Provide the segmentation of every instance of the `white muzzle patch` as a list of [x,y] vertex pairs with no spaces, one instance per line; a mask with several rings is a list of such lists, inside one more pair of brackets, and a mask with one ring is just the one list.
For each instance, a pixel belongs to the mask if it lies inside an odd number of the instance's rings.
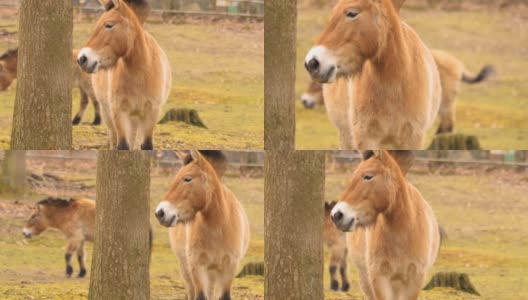
[[178,214],[177,211],[170,202],[169,202],[165,200],[159,203],[155,211],[155,214],[160,224],[167,227],[171,227],[176,225],[178,220],[177,219]]
[[331,211],[330,215],[334,223],[339,230],[347,232],[352,231],[355,229],[357,222],[357,213],[348,203],[344,202],[338,202]]
[[94,50],[90,48],[82,48],[79,52],[77,57],[77,61],[82,70],[88,73],[94,73],[98,71],[100,64],[100,58]]
[[326,47],[322,46],[316,46],[311,48],[305,58],[305,66],[313,80],[322,83],[328,83],[335,82],[337,77],[337,59],[330,52]]

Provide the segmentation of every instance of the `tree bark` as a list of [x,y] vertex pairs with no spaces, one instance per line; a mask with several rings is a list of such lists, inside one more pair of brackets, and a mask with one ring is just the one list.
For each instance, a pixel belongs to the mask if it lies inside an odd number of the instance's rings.
[[295,92],[296,33],[296,1],[265,0],[265,34],[264,38],[265,52],[264,56],[265,94],[265,131],[264,135],[265,149],[273,151],[278,149],[283,150],[295,148],[295,108],[294,104]]
[[71,112],[72,108],[72,93],[71,84],[72,62],[72,41],[73,19],[72,1],[38,0],[23,0],[20,7],[19,30],[18,79],[11,138],[11,149],[24,150],[38,149],[49,150],[71,149],[72,141]]
[[17,195],[21,195],[25,194],[27,186],[26,179],[26,151],[4,151],[4,158],[2,164],[2,183],[0,187],[1,192],[5,192],[10,193]]
[[265,264],[265,299],[270,300],[302,300],[306,299],[317,300],[324,298],[323,285],[323,271],[324,267],[322,238],[324,215],[324,184],[325,180],[324,165],[324,153],[316,151],[267,151],[265,158]]
[[100,299],[149,299],[150,295],[149,266],[149,252],[150,174],[150,159],[147,151],[98,151],[96,183],[96,229],[89,294],[89,299],[93,300]]

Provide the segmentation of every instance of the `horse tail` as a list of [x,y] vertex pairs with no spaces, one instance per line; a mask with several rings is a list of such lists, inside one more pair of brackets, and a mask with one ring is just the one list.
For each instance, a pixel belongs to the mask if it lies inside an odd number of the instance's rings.
[[445,230],[439,223],[438,225],[438,229],[439,233],[440,241],[438,248],[438,253],[440,250],[441,246],[448,238],[447,232]]
[[476,76],[473,76],[464,71],[462,75],[462,81],[469,84],[474,84],[483,81],[493,74],[495,74],[495,68],[491,65],[485,65],[481,70]]

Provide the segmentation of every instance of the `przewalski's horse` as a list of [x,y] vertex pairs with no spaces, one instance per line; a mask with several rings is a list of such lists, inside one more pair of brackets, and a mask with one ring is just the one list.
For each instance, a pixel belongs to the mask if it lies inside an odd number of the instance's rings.
[[347,232],[347,240],[350,256],[359,271],[361,289],[367,299],[417,299],[427,273],[435,262],[440,244],[439,228],[433,210],[414,186],[406,180],[405,174],[412,165],[414,157],[411,151],[388,151],[365,151],[363,160],[354,172],[352,178],[340,200],[332,210],[331,217],[338,229]]
[[[87,241],[93,242],[95,231],[95,223],[96,205],[93,200],[82,198],[66,200],[58,198],[49,197],[36,203],[36,211],[30,218],[23,229],[23,235],[27,238],[39,235],[48,228],[55,228],[62,232],[69,243],[65,254],[66,266],[66,273],[69,278],[73,272],[71,261],[73,253],[77,251],[77,255],[80,269],[78,277],[84,277],[86,274],[86,268],[84,258],[84,242]],[[153,234],[151,228],[149,231],[149,247],[152,252]]]
[[231,299],[231,291],[232,283],[241,260],[247,252],[249,240],[249,224],[245,211],[236,197],[220,180],[216,171],[208,160],[215,160],[211,157],[205,158],[199,151],[194,150],[186,157],[180,157],[185,164],[178,172],[169,190],[157,207],[155,213],[161,225],[169,227],[169,235],[171,246],[180,261],[180,273],[185,282],[187,299],[194,300]]
[[[472,84],[482,82],[495,72],[492,65],[485,65],[476,76],[466,70],[462,62],[453,56],[442,50],[431,50],[438,68],[442,91],[442,100],[439,111],[440,123],[436,133],[452,132],[454,127],[455,115],[455,105],[456,97],[459,91],[461,82]],[[330,119],[339,132],[339,137],[349,135],[351,132],[348,122],[348,105],[346,80],[342,81],[341,86],[338,82],[322,85],[312,81],[307,89],[303,94],[301,100],[305,108],[312,108],[317,105],[325,105]],[[344,149],[353,147],[340,140],[340,147]]]
[[71,263],[71,259],[74,252],[77,252],[77,254],[80,270],[78,276],[83,278],[86,273],[86,268],[84,258],[84,241],[93,241],[95,226],[95,202],[88,199],[76,199],[66,200],[50,197],[40,201],[36,205],[36,212],[31,216],[23,230],[23,234],[27,238],[38,235],[48,228],[55,228],[61,231],[69,243],[65,253],[66,267],[66,274],[69,278],[73,272],[73,268]]
[[[99,125],[101,121],[100,114],[99,105],[96,99],[91,82],[91,78],[89,74],[82,72],[77,62],[77,58],[78,50],[73,50],[72,56],[73,70],[73,87],[78,86],[81,98],[80,101],[80,107],[79,111],[74,118],[72,122],[75,125],[79,124],[90,100],[91,100],[95,111],[95,117],[92,125]],[[3,66],[3,71],[0,71],[0,91],[7,89],[12,82],[17,76],[17,65],[18,49],[8,50],[4,55],[0,56],[0,66]]]
[[431,52],[420,39],[413,29],[401,21],[398,11],[405,0],[340,0],[334,8],[333,13],[323,32],[305,58],[305,66],[313,80],[323,83],[331,83],[342,77],[348,80],[345,84],[349,103],[349,127],[352,131],[352,144],[354,149],[422,149],[425,133],[432,124],[438,112],[441,96],[439,75]]
[[341,291],[348,291],[349,287],[349,282],[347,278],[347,251],[345,234],[336,228],[330,217],[330,212],[336,204],[336,202],[329,203],[325,202],[325,218],[324,225],[323,240],[327,247],[330,254],[330,260],[329,271],[331,280],[330,285],[331,289],[337,291],[339,288],[339,284],[336,273],[339,270],[342,282]]
[[80,107],[72,122],[73,125],[78,125],[81,121],[89,103],[91,101],[94,108],[94,119],[91,125],[98,125],[101,123],[100,108],[99,103],[96,98],[93,88],[91,80],[91,75],[82,71],[77,62],[77,58],[79,50],[73,50],[72,60],[73,64],[73,70],[74,86],[79,86],[80,98]]
[[92,81],[98,101],[102,107],[102,118],[108,129],[110,149],[133,149],[138,128],[142,140],[141,149],[153,149],[153,133],[162,107],[169,95],[172,82],[170,65],[166,55],[152,36],[144,30],[143,25],[149,10],[149,4],[144,0],[112,0],[107,3],[105,12],[97,22],[94,31],[86,44],[78,54],[78,63],[85,72],[92,73]]
[[10,49],[4,53],[0,58],[0,91],[6,90],[11,84],[17,76],[17,59],[18,49]]

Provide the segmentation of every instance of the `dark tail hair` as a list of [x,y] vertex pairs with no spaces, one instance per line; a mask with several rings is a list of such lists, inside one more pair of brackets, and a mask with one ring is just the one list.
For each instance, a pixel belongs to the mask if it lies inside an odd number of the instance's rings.
[[478,83],[486,79],[491,75],[495,73],[495,68],[491,65],[485,65],[478,74],[478,75],[472,77],[472,76],[465,73],[463,73],[462,77],[462,81],[469,84],[473,84]]
[[440,252],[441,245],[448,239],[448,237],[447,233],[443,227],[439,224],[438,223],[438,228],[440,239],[439,247],[438,248],[438,252]]

